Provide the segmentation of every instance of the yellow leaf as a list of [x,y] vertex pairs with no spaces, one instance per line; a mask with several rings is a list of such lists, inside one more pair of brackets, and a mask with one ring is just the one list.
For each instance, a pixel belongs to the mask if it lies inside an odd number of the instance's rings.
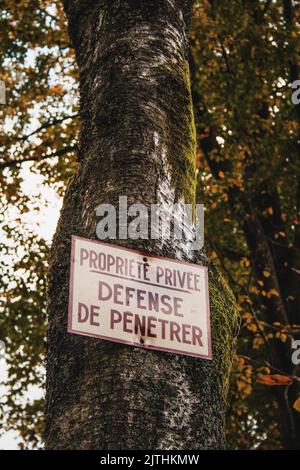
[[223,193],[221,197],[221,199],[225,201],[226,202],[227,202],[229,198],[227,193]]
[[258,336],[254,338],[253,344],[253,348],[255,349],[259,349],[264,343],[264,341],[262,337]]
[[300,395],[296,400],[293,405],[293,407],[296,411],[300,413]]
[[247,327],[248,330],[254,333],[257,331],[257,325],[253,323],[252,324],[248,324]]
[[225,176],[223,171],[219,171],[218,174],[219,177],[223,179],[224,177]]
[[263,272],[264,277],[266,277],[266,278],[270,276],[270,272],[266,270],[264,271]]
[[281,333],[280,338],[282,342],[286,342],[287,339],[287,335],[285,333]]
[[273,296],[278,297],[280,295],[278,291],[275,289],[271,289],[267,292],[266,296],[267,298],[271,298]]
[[243,316],[244,319],[252,319],[253,317],[253,315],[249,312],[245,312]]

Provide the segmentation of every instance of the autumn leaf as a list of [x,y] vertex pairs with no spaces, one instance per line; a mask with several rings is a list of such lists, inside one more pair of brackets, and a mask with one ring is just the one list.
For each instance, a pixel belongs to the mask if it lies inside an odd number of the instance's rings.
[[53,94],[58,94],[62,93],[62,89],[61,85],[57,84],[50,88],[50,92],[55,93]]
[[261,374],[257,379],[257,383],[264,385],[271,386],[282,386],[291,384],[294,381],[290,377],[278,374],[268,375]]
[[296,400],[293,405],[293,407],[296,411],[300,413],[300,395]]
[[278,297],[280,295],[276,289],[271,289],[266,293],[266,297],[269,298],[271,298],[273,296]]

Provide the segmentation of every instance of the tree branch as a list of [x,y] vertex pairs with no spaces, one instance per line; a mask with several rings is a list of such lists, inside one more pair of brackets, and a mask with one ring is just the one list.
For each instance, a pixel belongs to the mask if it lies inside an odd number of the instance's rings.
[[21,160],[8,160],[5,162],[1,162],[0,165],[0,170],[17,166],[22,164],[26,162],[39,162],[44,160],[62,156],[69,152],[75,151],[78,149],[77,145],[73,145],[75,146],[67,146],[62,148],[57,151],[50,154],[45,154],[42,156],[38,158],[31,157],[25,158]]
[[78,116],[79,115],[77,112],[77,114],[65,116],[64,117],[55,119],[44,124],[39,127],[30,133],[28,134],[17,138],[17,140],[24,141],[25,141],[30,137],[38,133],[43,130],[51,127],[55,125],[63,122],[69,119],[72,119]]

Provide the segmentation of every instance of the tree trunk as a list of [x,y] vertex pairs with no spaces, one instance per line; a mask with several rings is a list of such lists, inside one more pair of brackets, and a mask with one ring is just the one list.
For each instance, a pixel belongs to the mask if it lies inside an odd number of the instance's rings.
[[[81,130],[78,172],[69,184],[51,253],[49,283],[46,418],[46,448],[54,449],[219,449],[224,447],[224,420],[228,385],[238,321],[232,295],[214,268],[209,267],[213,360],[209,361],[175,354],[145,350],[67,333],[67,317],[71,234],[95,240],[96,208],[101,203],[118,204],[118,196],[128,196],[128,204],[140,202],[147,206],[156,203],[168,210],[173,202],[194,202],[195,193],[195,132],[190,88],[186,31],[193,1],[165,0],[110,0],[90,1],[66,0],[64,4],[72,43],[75,49],[80,73],[81,113]],[[209,264],[204,254],[192,252],[188,241],[193,227],[187,227],[185,240],[175,242],[168,240],[111,240],[114,243],[173,258]]]

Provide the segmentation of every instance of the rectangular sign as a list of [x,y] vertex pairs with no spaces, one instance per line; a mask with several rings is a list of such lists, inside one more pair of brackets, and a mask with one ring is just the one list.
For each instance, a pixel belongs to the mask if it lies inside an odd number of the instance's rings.
[[212,359],[211,348],[210,323],[208,291],[208,271],[206,267],[147,254],[105,243],[72,236],[72,242],[68,329],[72,333],[94,337],[144,348],[165,351],[208,359]]

